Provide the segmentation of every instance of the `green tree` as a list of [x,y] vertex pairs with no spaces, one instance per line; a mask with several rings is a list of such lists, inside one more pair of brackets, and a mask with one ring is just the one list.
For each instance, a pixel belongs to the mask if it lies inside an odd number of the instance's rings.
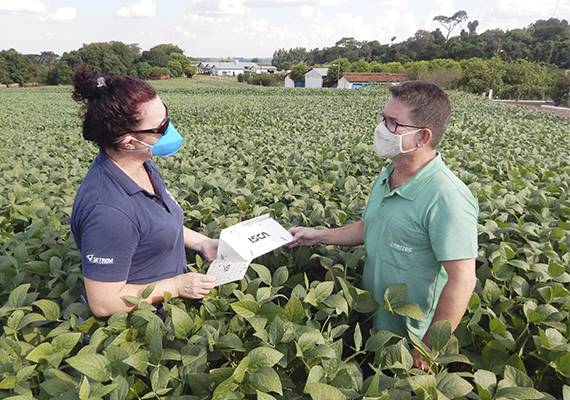
[[505,63],[502,73],[502,86],[498,94],[501,98],[514,99],[544,99],[551,85],[552,75],[546,66],[526,60],[517,60],[509,63]]
[[154,68],[147,62],[143,61],[136,64],[135,63],[136,74],[139,78],[144,79],[149,79],[150,76],[152,72],[152,68]]
[[92,43],[83,45],[83,47],[77,51],[82,63],[86,64],[93,68],[99,72],[109,74],[125,74],[134,71],[133,62],[138,54],[138,50],[133,50],[130,46],[120,42],[103,42],[99,43]]
[[383,72],[400,73],[405,72],[405,68],[401,62],[389,62],[383,64]]
[[550,89],[550,94],[555,104],[561,106],[570,107],[570,74],[566,71],[558,71],[553,79],[553,83]]
[[305,48],[298,47],[287,50],[283,49],[279,49],[275,51],[273,55],[271,64],[276,67],[280,70],[284,70],[291,69],[293,65],[303,62],[307,62],[308,58],[308,54]]
[[[495,29],[477,33],[476,29],[479,25],[477,20],[470,21],[460,36],[452,36],[454,29],[460,24],[467,21],[467,14],[462,10],[451,16],[438,16],[434,19],[441,22],[445,35],[439,27],[431,32],[420,30],[412,37],[400,43],[395,43],[396,37],[393,37],[389,44],[382,44],[377,41],[359,41],[349,37],[341,38],[334,46],[314,49],[307,52],[304,48],[282,49],[275,51],[272,63],[280,68],[289,69],[298,62],[302,61],[309,65],[322,64],[330,64],[334,59],[345,58],[352,62],[359,60],[374,61],[385,63],[394,62],[404,63],[412,61],[448,58],[459,60],[473,58],[491,59],[497,55],[497,51],[504,50],[500,57],[507,60],[524,59],[555,64],[559,67],[570,69],[570,27],[567,21],[554,18],[547,20],[539,20],[525,28],[506,31]],[[379,69],[376,64],[373,69]]]
[[69,67],[73,70],[82,65],[86,65],[95,70],[101,73],[110,74],[133,74],[137,72],[134,64],[139,54],[139,48],[135,45],[129,45],[116,41],[114,42],[101,42],[85,44],[79,49],[68,53],[64,53],[60,61],[67,63]]
[[413,37],[406,41],[406,45],[409,52],[413,54],[413,60],[426,60],[436,58],[442,56],[442,44],[436,42],[433,33],[426,30],[418,30]]
[[158,67],[156,66],[151,68],[149,79],[159,79],[170,78],[170,70],[166,67]]
[[371,73],[372,72],[382,72],[382,64],[377,61],[373,61],[369,63]]
[[118,41],[110,41],[109,44],[113,54],[114,54],[119,58],[129,74],[134,74],[135,72],[134,64],[140,56],[140,49],[138,45],[134,44],[126,44],[122,42]]
[[304,81],[305,77],[303,76],[307,73],[308,69],[308,66],[304,63],[303,62],[296,64],[291,70],[290,74],[290,78],[294,81]]
[[350,70],[354,72],[370,72],[371,68],[370,63],[364,60],[360,60],[353,62],[351,65]]
[[191,64],[191,60],[183,54],[181,53],[176,52],[172,52],[169,56],[169,61],[176,61],[180,63],[183,68]]
[[167,64],[167,67],[170,72],[170,75],[174,77],[178,77],[182,76],[184,70],[183,69],[182,64],[178,61],[174,60],[170,60]]
[[[481,94],[489,90],[494,84],[495,88],[502,86],[502,74],[497,60],[496,62],[494,72],[488,61],[478,58],[473,58],[460,61],[462,69],[462,77],[455,82],[454,87],[473,93]],[[494,75],[494,83],[492,83]]]
[[191,78],[195,75],[197,71],[197,67],[196,66],[192,64],[188,64],[184,69],[184,74],[187,78]]
[[425,61],[416,61],[405,63],[403,66],[405,70],[407,75],[413,80],[419,79],[421,73],[429,71],[431,62],[423,60]]
[[439,22],[447,32],[445,37],[447,42],[451,33],[457,25],[467,20],[468,17],[466,12],[463,10],[461,10],[456,12],[456,13],[449,17],[441,15],[434,17],[433,20]]
[[326,82],[334,82],[338,81],[343,74],[351,70],[351,65],[350,61],[346,58],[338,58],[333,60],[329,63],[329,67],[326,78]]
[[168,65],[172,65],[176,68],[178,67],[176,63],[180,64],[181,70],[179,71],[172,71],[174,76],[180,76],[185,75],[188,77],[192,77],[196,72],[196,67],[192,63],[190,58],[182,54],[183,53],[174,52],[170,54],[170,59]]
[[7,64],[5,60],[3,60],[0,56],[0,84],[6,84],[10,83],[10,72]]
[[471,37],[476,36],[476,30],[479,24],[478,20],[474,20],[470,22],[469,21],[467,25],[468,31],[468,36]]
[[73,72],[70,66],[67,62],[61,60],[48,72],[47,79],[47,83],[50,85],[66,84],[70,84],[72,81]]
[[570,38],[565,40],[555,41],[553,45],[552,55],[550,58],[550,62],[564,69],[570,69]]
[[529,30],[536,41],[541,42],[552,40],[561,40],[570,39],[570,27],[567,21],[563,19],[561,20],[555,18],[551,18],[547,20],[538,20],[529,27]]
[[44,51],[39,54],[33,54],[27,55],[34,64],[38,64],[43,66],[52,67],[60,60],[60,56],[55,53],[51,51]]
[[171,60],[171,53],[178,53],[183,55],[184,51],[176,45],[172,44],[161,44],[151,48],[147,51],[143,51],[141,57],[141,61],[147,61],[151,66],[167,67],[168,62]]
[[267,86],[283,86],[283,78],[282,74],[259,73],[261,74],[250,74],[247,79],[247,83],[252,85]]
[[29,58],[13,49],[0,51],[0,60],[4,61],[8,71],[8,78],[6,83],[16,83],[21,84],[34,81],[36,77],[35,74],[36,70],[33,63]]

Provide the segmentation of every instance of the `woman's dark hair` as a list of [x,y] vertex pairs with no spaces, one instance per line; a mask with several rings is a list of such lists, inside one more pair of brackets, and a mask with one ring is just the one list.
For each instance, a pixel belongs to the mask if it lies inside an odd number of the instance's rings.
[[84,104],[82,111],[83,123],[83,138],[93,142],[101,148],[113,148],[115,144],[115,139],[125,132],[136,127],[140,120],[139,109],[140,105],[156,97],[156,91],[146,82],[140,79],[129,76],[108,75],[100,74],[86,67],[81,67],[74,73],[74,86],[73,99]]

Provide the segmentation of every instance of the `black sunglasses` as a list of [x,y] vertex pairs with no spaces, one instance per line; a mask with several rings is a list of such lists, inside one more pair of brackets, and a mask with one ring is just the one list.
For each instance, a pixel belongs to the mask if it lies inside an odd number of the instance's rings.
[[164,135],[166,132],[170,123],[168,108],[163,102],[163,106],[164,105],[166,110],[166,114],[165,118],[157,128],[153,128],[140,130],[131,130],[127,132],[124,132],[124,134],[132,133],[136,133],[140,134],[142,133],[159,134]]

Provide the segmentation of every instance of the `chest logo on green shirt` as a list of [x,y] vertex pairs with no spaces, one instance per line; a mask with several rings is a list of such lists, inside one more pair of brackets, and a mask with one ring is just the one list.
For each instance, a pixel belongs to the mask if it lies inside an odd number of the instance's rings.
[[413,249],[407,245],[407,244],[400,240],[396,240],[393,239],[389,242],[388,246],[398,251],[410,254],[413,252]]

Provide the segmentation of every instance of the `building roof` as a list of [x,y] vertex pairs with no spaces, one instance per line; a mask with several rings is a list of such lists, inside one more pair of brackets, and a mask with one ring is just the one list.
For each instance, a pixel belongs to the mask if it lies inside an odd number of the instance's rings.
[[241,62],[237,63],[233,62],[213,62],[206,65],[211,68],[215,67],[218,69],[233,70],[231,69],[241,70],[245,68],[257,68],[258,65],[256,63],[246,62]]
[[400,82],[408,80],[405,74],[397,73],[375,73],[353,72],[349,72],[345,73],[341,76],[350,82],[355,83],[363,83],[386,82]]
[[321,67],[317,68],[312,68],[308,71],[306,72],[308,73],[312,71],[314,71],[318,73],[321,77],[325,77],[326,76],[328,72],[328,68],[324,68]]

